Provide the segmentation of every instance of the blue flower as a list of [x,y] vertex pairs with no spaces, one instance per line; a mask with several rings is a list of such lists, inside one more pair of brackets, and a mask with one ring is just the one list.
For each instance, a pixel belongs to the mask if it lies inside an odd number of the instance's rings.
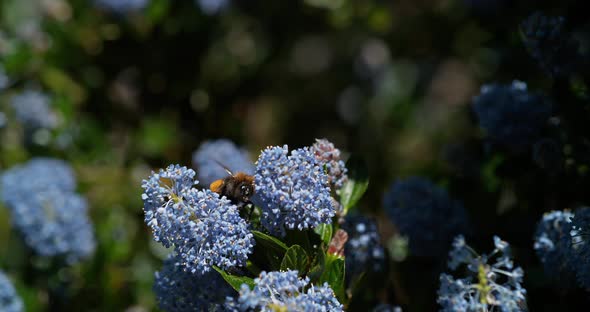
[[224,178],[228,175],[222,165],[230,169],[233,173],[240,172],[244,172],[251,175],[254,173],[254,166],[246,151],[237,147],[234,143],[225,139],[220,139],[203,142],[197,150],[193,154],[193,164],[198,170],[198,179],[203,183],[207,185],[216,180]]
[[551,114],[551,106],[543,96],[528,92],[526,83],[519,81],[515,81],[508,85],[494,84],[484,85],[481,89],[480,94],[473,99],[473,109],[479,122],[480,127],[485,130],[488,137],[493,143],[513,149],[518,151],[524,149],[533,144],[539,136],[542,129]]
[[397,306],[392,306],[388,304],[379,304],[379,305],[374,308],[373,308],[372,312],[402,312],[402,311],[401,307]]
[[578,43],[565,31],[565,20],[562,16],[556,17],[548,17],[539,12],[535,12],[527,18],[521,23],[521,32],[523,41],[527,49],[531,55],[539,64],[541,68],[553,76],[566,76],[572,73],[580,60],[578,52]]
[[336,298],[332,290],[327,283],[321,286],[309,285],[309,278],[298,278],[298,271],[272,272],[263,272],[254,280],[255,284],[254,289],[250,289],[246,284],[241,285],[238,299],[228,298],[228,306],[233,308],[234,311],[259,311],[263,312],[286,311],[343,311],[343,307]]
[[224,197],[220,198],[219,195],[208,190],[198,190],[192,186],[199,182],[192,179],[196,175],[193,170],[177,165],[171,165],[166,169],[152,174],[149,179],[143,181],[142,186],[144,190],[142,197],[144,202],[145,222],[152,229],[155,240],[167,247],[175,247],[176,254],[181,258],[186,269],[192,272],[205,273],[211,270],[213,265],[226,269],[245,265],[248,256],[252,251],[254,243],[253,236],[250,232],[246,221],[241,218],[237,207]]
[[38,128],[53,129],[58,125],[57,115],[53,112],[50,106],[50,99],[47,95],[35,90],[26,90],[12,97],[11,104],[15,112],[16,117],[22,124],[31,129],[40,129]]
[[576,273],[576,279],[579,285],[585,289],[590,289],[590,270],[588,269],[590,266],[590,207],[583,207],[576,210],[572,219],[571,225],[572,229],[570,232],[571,240],[570,256],[567,258],[571,261],[568,264],[571,269]]
[[466,212],[460,203],[451,199],[445,190],[437,186],[427,179],[419,177],[410,177],[404,180],[399,180],[394,183],[384,197],[384,203],[385,211],[393,222],[401,234],[408,237],[410,250],[412,254],[419,256],[434,257],[445,253],[452,239],[455,235],[467,232],[468,224]]
[[218,13],[223,10],[227,7],[229,6],[230,2],[229,0],[197,0],[194,2],[196,2],[204,13],[208,15],[213,15]]
[[348,240],[345,246],[346,274],[347,278],[357,275],[365,271],[378,272],[383,271],[385,267],[385,253],[384,249],[381,245],[377,226],[373,220],[360,215],[358,216],[347,216],[343,228],[348,234]]
[[553,211],[549,213],[546,213],[538,223],[534,237],[534,248],[539,258],[543,264],[546,274],[554,279],[561,281],[567,284],[574,280],[574,276],[567,259],[570,255],[571,241],[570,232],[572,227],[571,220],[574,216],[570,211]]
[[341,188],[344,183],[347,179],[347,169],[344,162],[341,160],[340,151],[339,149],[335,148],[334,144],[326,139],[316,139],[316,142],[312,145],[311,150],[315,155],[319,162],[325,169],[328,175],[330,184],[337,189]]
[[235,295],[235,291],[225,282],[217,272],[211,271],[203,274],[187,272],[182,264],[182,260],[170,255],[165,261],[161,270],[155,273],[155,280],[153,288],[159,304],[160,309],[169,312],[215,311],[221,311],[225,305],[226,298]]
[[115,13],[123,14],[128,12],[137,11],[141,10],[147,6],[150,0],[95,0],[96,5],[101,8]]
[[526,311],[526,291],[521,285],[524,272],[519,266],[515,268],[510,257],[510,252],[508,243],[495,236],[494,241],[495,248],[490,255],[479,255],[470,247],[466,244],[463,236],[458,236],[453,244],[453,249],[450,253],[449,267],[454,270],[464,265],[466,269],[467,278],[455,278],[448,274],[443,273],[440,277],[440,287],[438,291],[438,302],[441,306],[443,312],[470,311],[488,311],[497,310],[505,312],[511,312]]
[[26,164],[15,166],[4,172],[1,177],[0,191],[2,196],[2,200],[8,204],[15,204],[27,197],[32,193],[50,188],[60,190],[64,192],[74,192],[76,185],[76,181],[74,172],[70,165],[59,159],[40,157],[29,160]]
[[301,230],[313,228],[322,223],[329,223],[334,215],[336,208],[332,202],[328,177],[314,155],[308,147],[294,150],[288,156],[288,146],[283,147],[269,147],[262,152],[256,164],[255,185],[262,211],[261,223],[271,233],[284,236],[286,229],[296,229]]
[[36,158],[23,165],[13,167],[5,172],[1,178],[2,199],[11,212],[12,222],[18,231],[22,234],[25,241],[37,254],[44,256],[59,256],[64,258],[67,263],[73,263],[85,258],[92,254],[96,246],[92,225],[88,216],[88,206],[86,200],[73,192],[76,183],[72,169],[65,162],[56,159],[42,158]]
[[0,273],[0,310],[4,312],[19,312],[24,311],[24,306],[22,300],[18,295],[10,280],[8,278],[1,270]]

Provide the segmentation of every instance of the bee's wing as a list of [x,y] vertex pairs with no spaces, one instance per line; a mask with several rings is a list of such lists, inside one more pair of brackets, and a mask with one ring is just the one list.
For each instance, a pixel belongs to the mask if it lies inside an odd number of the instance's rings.
[[223,179],[218,179],[210,184],[210,190],[216,193],[221,193],[221,191],[223,184]]
[[217,160],[214,161],[220,166],[231,176],[233,176],[233,174],[231,170],[226,166]]

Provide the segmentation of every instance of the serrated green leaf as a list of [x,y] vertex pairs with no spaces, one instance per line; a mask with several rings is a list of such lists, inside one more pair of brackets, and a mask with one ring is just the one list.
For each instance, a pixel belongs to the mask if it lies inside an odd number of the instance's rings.
[[306,252],[300,245],[294,245],[289,248],[285,254],[281,263],[280,268],[282,271],[291,270],[295,270],[299,271],[300,276],[306,273],[309,262],[309,258]]
[[243,276],[238,276],[232,275],[215,266],[212,267],[223,277],[223,278],[231,287],[237,291],[240,291],[241,285],[244,284],[248,285],[251,289],[253,289],[255,285],[254,281],[252,278]]
[[332,237],[333,229],[331,224],[319,224],[314,230],[315,233],[319,235],[322,241],[327,245],[329,244]]
[[282,253],[286,252],[288,248],[286,244],[276,238],[258,231],[252,231],[252,235],[253,234],[256,241],[258,243],[265,246],[266,247]]
[[351,157],[346,165],[348,169],[348,180],[339,191],[340,197],[340,203],[343,205],[344,215],[346,215],[350,209],[356,205],[366,191],[369,183],[368,171],[364,161],[358,158]]
[[325,267],[323,272],[320,278],[320,284],[327,282],[333,290],[336,295],[341,302],[345,302],[344,282],[345,272],[345,263],[344,258],[332,255],[327,255]]

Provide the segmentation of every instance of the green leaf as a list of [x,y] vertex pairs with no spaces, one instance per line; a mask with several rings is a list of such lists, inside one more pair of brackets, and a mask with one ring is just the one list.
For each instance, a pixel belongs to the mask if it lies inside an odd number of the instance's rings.
[[324,271],[325,265],[325,256],[324,252],[318,252],[315,257],[311,268],[309,271],[308,276],[312,282],[312,283],[317,284],[321,277]]
[[333,229],[331,224],[319,224],[314,230],[315,233],[319,235],[322,241],[327,245],[329,244],[332,237]]
[[369,180],[367,168],[363,160],[359,158],[352,157],[348,161],[346,165],[348,169],[348,180],[339,191],[340,197],[340,202],[343,206],[344,214],[345,216],[349,210],[356,205],[368,188]]
[[266,247],[279,252],[283,253],[287,251],[288,247],[283,242],[276,238],[258,231],[252,231],[253,234],[255,238],[256,242]]
[[252,278],[243,276],[238,276],[232,275],[227,273],[221,269],[215,266],[212,267],[223,277],[223,278],[231,287],[237,291],[240,291],[241,285],[244,284],[248,285],[251,289],[253,289],[255,285],[254,281]]
[[345,302],[344,282],[345,272],[345,263],[344,258],[332,255],[327,255],[326,261],[325,268],[320,278],[320,284],[327,282],[333,290],[336,295],[341,302]]
[[291,270],[295,270],[299,271],[300,276],[306,273],[309,261],[309,257],[305,251],[300,245],[294,245],[289,248],[285,254],[281,263],[280,268],[282,271]]

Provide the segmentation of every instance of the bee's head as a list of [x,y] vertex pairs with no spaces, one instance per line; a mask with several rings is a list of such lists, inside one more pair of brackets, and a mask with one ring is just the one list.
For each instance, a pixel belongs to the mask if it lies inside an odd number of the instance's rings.
[[250,198],[254,193],[254,185],[249,183],[241,183],[239,187],[239,191],[241,200],[244,202],[248,202],[250,199]]

